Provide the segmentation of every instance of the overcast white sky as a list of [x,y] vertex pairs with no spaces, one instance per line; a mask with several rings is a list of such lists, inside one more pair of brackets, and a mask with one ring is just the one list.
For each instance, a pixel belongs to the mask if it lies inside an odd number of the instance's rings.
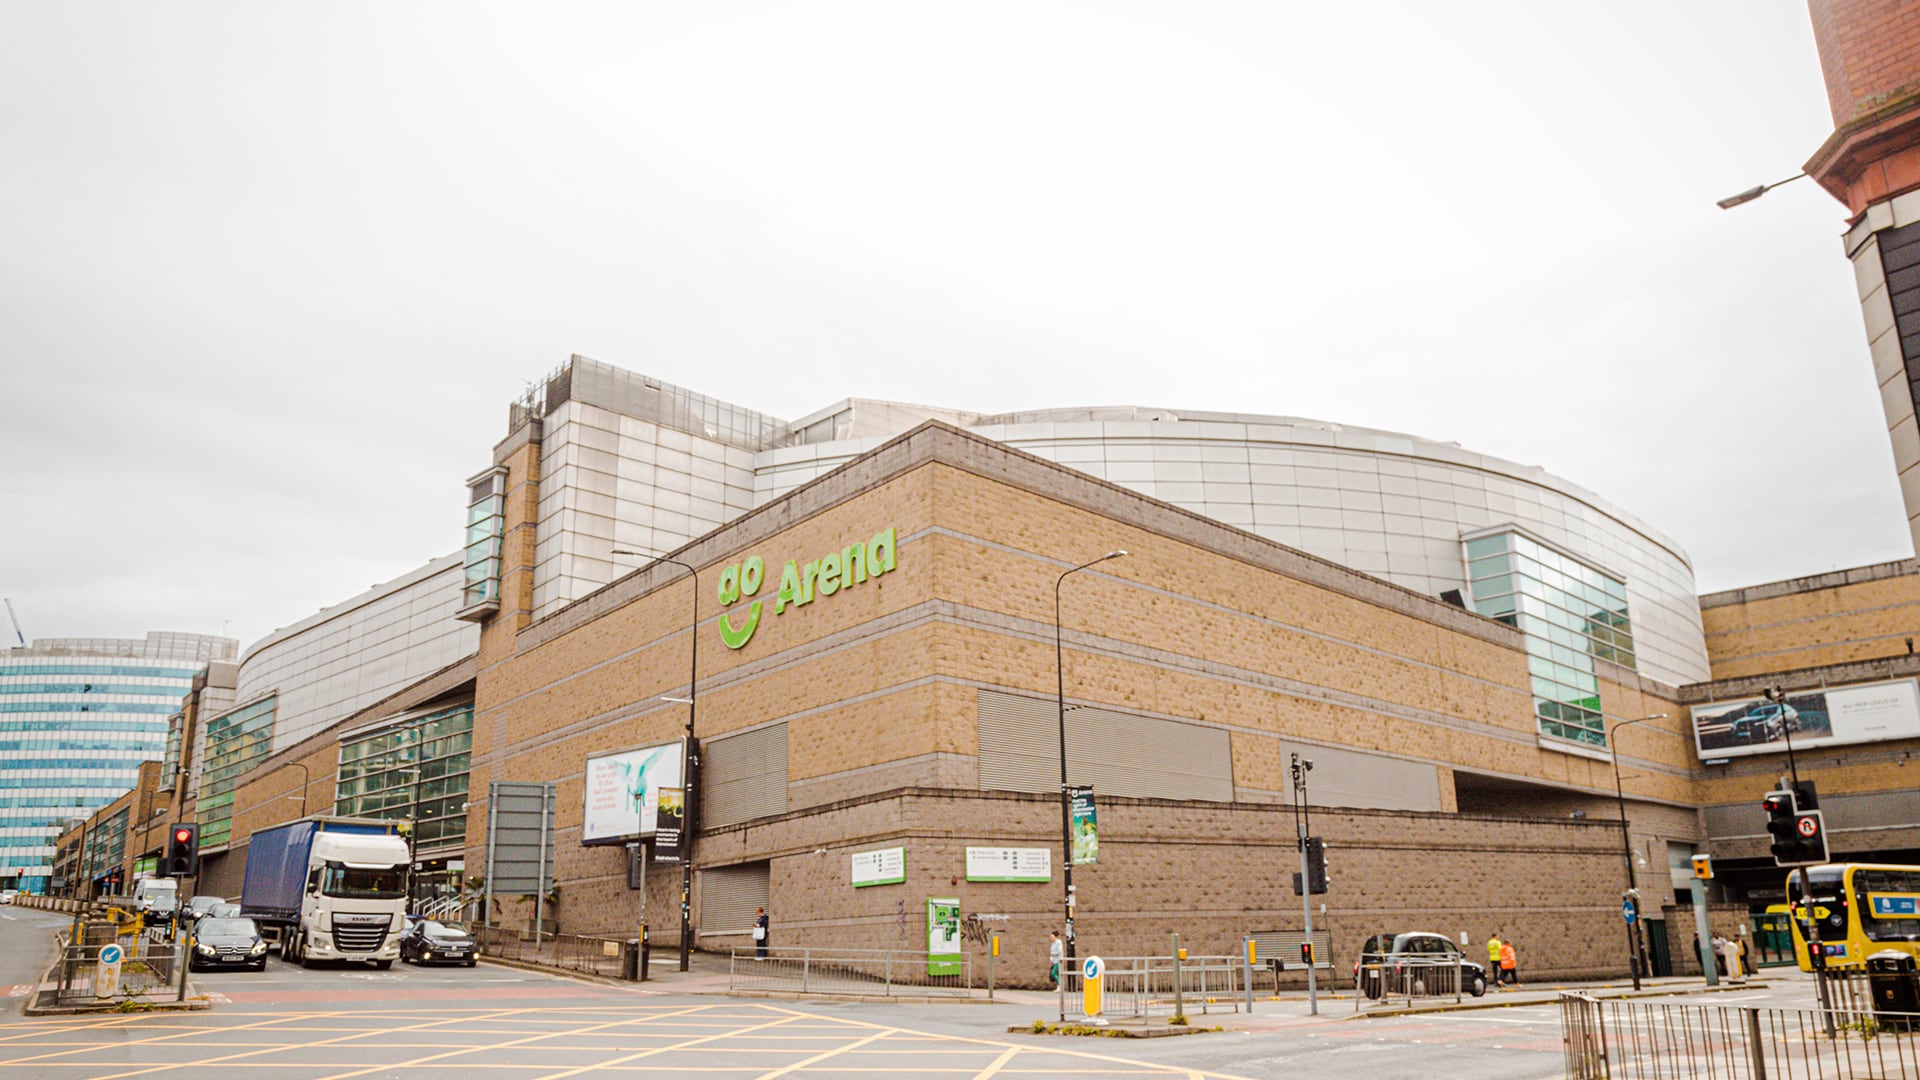
[[225,631],[243,644],[459,547],[467,476],[488,464],[511,398],[575,351],[789,419],[851,395],[999,411],[1085,403],[1292,414],[1417,433],[1545,468],[1610,498],[1683,544],[1702,592],[1911,555],[1849,268],[1837,243],[1845,210],[1808,181],[1728,213],[1714,199],[1795,172],[1831,129],[1805,5],[1785,0],[1473,3],[462,4],[6,2],[0,14],[0,578],[30,637]]

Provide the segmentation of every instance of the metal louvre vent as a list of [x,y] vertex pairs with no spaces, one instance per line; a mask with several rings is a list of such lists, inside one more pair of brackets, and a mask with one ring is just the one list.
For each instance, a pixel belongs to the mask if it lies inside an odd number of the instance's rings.
[[701,936],[749,933],[754,923],[757,908],[769,906],[770,863],[761,862],[734,866],[709,868],[701,871]]
[[700,781],[704,800],[697,810],[699,826],[703,831],[784,813],[787,809],[788,765],[788,726],[784,722],[751,731],[713,739],[703,744]]
[[[1091,784],[1099,794],[1148,798],[1191,799],[1232,802],[1233,794],[1230,735],[1223,729],[1082,706],[1066,712],[1068,779],[1073,784]],[[977,692],[980,789],[1057,793],[1060,785],[1057,701],[982,689]]]
[[344,952],[375,952],[381,948],[388,930],[386,926],[357,927],[336,925],[333,930],[334,944],[337,949]]

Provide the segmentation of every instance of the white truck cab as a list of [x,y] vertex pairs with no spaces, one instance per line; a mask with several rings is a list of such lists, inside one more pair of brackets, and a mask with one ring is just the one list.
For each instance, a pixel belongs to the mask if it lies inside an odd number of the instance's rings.
[[400,956],[400,940],[405,930],[408,852],[405,841],[397,836],[325,831],[313,836],[295,951],[301,964],[333,960],[370,960],[385,970]]

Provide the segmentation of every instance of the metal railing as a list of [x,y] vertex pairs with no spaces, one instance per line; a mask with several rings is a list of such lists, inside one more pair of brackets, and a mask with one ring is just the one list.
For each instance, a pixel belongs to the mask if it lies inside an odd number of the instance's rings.
[[1600,1000],[1581,993],[1563,993],[1559,998],[1567,1077],[1573,1080],[1858,1080],[1920,1077],[1920,1014],[1831,1009],[1790,1009],[1630,1000]]
[[477,924],[464,926],[480,945],[482,956],[515,961],[538,966],[618,978],[622,976],[624,939],[558,934],[543,934],[537,940],[518,931]]
[[768,948],[763,958],[753,950],[733,950],[730,959],[729,989],[743,991],[885,997],[939,995],[971,996],[974,988],[971,958],[930,957],[928,953],[903,950]]
[[183,1001],[186,995],[181,966],[185,961],[185,942],[128,933],[115,941],[123,953],[117,984],[109,987],[97,982],[103,975],[99,963],[105,943],[71,944],[61,940],[59,957],[53,970],[54,1005],[94,1004],[109,1001]]
[[[1100,1018],[1110,1022],[1149,1022],[1157,1017],[1241,1011],[1248,995],[1248,981],[1255,971],[1243,957],[1190,955],[1182,961],[1169,956],[1103,958]],[[1058,991],[1060,1020],[1085,1016],[1083,971],[1067,964]]]
[[1420,998],[1450,998],[1457,1003],[1476,989],[1475,980],[1482,978],[1477,970],[1467,966],[1463,958],[1458,956],[1439,957],[1408,954],[1362,953],[1355,982],[1355,1011],[1374,1005],[1390,1005],[1398,1001],[1410,1005]]

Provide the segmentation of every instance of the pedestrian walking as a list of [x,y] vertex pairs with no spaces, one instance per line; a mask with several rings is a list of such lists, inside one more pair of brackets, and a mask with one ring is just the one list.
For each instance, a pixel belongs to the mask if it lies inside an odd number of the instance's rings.
[[1515,987],[1519,985],[1517,975],[1517,955],[1511,941],[1503,940],[1501,944],[1500,967],[1500,976],[1507,984]]
[[756,909],[756,916],[753,929],[753,936],[755,943],[756,959],[763,960],[767,957],[768,940],[770,935],[770,921],[764,906]]
[[1745,982],[1745,973],[1741,958],[1742,948],[1737,938],[1721,937],[1721,960],[1726,972],[1731,973],[1731,982]]
[[1064,944],[1059,930],[1051,931],[1051,940],[1049,945],[1050,981],[1056,989],[1060,984],[1060,978],[1061,966],[1064,961],[1065,953]]
[[1501,966],[1503,939],[1500,933],[1496,932],[1488,938],[1486,945],[1488,959],[1487,972],[1491,983],[1498,991],[1502,980]]
[[1727,955],[1725,950],[1726,938],[1717,931],[1712,931],[1709,943],[1718,975],[1725,978],[1728,974]]

